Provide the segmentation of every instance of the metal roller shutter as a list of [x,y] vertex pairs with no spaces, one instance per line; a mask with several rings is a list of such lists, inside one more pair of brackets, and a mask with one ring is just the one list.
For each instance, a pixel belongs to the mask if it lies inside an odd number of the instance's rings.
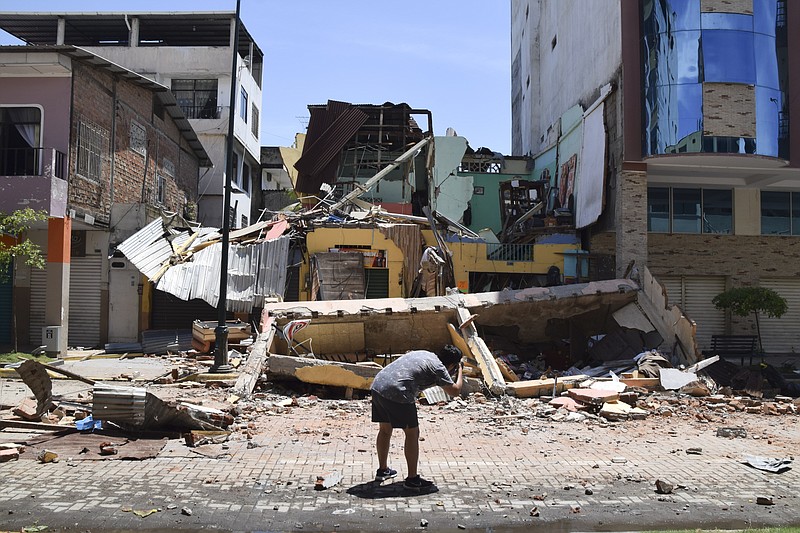
[[[155,330],[170,329],[168,330],[179,329],[191,331],[194,320],[212,321],[217,319],[217,309],[201,299],[183,300],[169,293],[154,289],[152,295],[151,329]],[[227,318],[232,318],[232,313],[227,313]]]
[[389,269],[385,268],[369,268],[364,269],[366,286],[365,295],[366,299],[383,298],[389,298]]
[[788,307],[786,314],[779,318],[772,318],[765,316],[759,316],[759,320],[764,351],[768,354],[794,354],[800,352],[800,279],[794,278],[761,279],[760,286],[774,290],[787,301]]
[[715,296],[725,290],[725,278],[721,276],[699,276],[695,277],[683,276],[664,276],[657,279],[666,289],[670,303],[678,305],[689,318],[696,322],[697,330],[696,338],[699,349],[709,349],[712,334],[725,334],[725,315],[724,311],[716,309],[712,301]]
[[69,316],[68,335],[68,345],[72,347],[82,347],[87,348],[100,346],[101,296],[100,282],[102,278],[103,256],[98,256],[73,257],[70,264]]
[[11,332],[13,323],[12,308],[13,263],[9,263],[5,279],[0,280],[0,345],[10,345],[12,341],[12,336]]
[[29,333],[30,343],[34,346],[40,346],[42,343],[42,329],[48,324],[45,324],[45,317],[47,286],[47,270],[46,255],[44,258],[46,267],[43,269],[32,268],[30,276],[30,310]]

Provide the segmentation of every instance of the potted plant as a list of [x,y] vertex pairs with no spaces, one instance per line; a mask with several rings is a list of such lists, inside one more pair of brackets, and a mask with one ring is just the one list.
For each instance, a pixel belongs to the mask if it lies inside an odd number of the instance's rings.
[[772,289],[761,287],[737,287],[725,291],[714,297],[712,301],[717,309],[729,310],[734,314],[741,317],[754,316],[756,325],[759,349],[760,353],[763,354],[763,347],[761,339],[759,320],[759,314],[763,313],[770,317],[779,318],[786,313],[788,307],[786,299],[782,297]]

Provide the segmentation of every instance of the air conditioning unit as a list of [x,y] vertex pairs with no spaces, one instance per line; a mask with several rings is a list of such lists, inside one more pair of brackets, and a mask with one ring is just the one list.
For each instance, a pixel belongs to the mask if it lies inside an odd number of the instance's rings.
[[45,353],[60,353],[62,326],[44,326],[42,329],[42,344],[45,348]]

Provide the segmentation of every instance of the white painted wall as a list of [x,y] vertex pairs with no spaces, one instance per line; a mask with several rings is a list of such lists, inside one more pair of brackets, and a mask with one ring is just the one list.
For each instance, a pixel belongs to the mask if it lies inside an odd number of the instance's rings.
[[[518,77],[511,82],[521,88],[525,101],[512,115],[512,122],[519,124],[521,137],[514,143],[513,155],[534,155],[546,148],[553,141],[554,130],[560,116],[568,109],[579,103],[590,104],[599,89],[613,79],[621,65],[621,13],[619,0],[512,0],[512,62],[518,52],[522,59]],[[524,14],[528,10],[527,22]]]

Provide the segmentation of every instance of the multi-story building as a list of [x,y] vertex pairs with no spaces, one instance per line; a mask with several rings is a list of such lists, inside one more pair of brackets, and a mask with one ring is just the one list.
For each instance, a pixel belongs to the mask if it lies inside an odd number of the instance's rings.
[[668,297],[696,321],[700,348],[707,348],[712,334],[755,333],[753,320],[727,315],[713,306],[712,297],[730,287],[761,286],[774,289],[789,301],[789,312],[781,318],[760,317],[763,346],[767,353],[790,353],[800,350],[800,149],[800,121],[789,120],[800,115],[800,4],[779,0],[512,0],[512,153],[533,157],[536,176],[549,181],[565,206],[574,212],[583,243],[592,258],[615,257],[617,276],[645,265],[667,289]]
[[[169,89],[79,47],[61,46],[0,46],[0,212],[8,213],[28,206],[47,213],[48,220],[27,232],[30,240],[39,245],[46,258],[45,270],[28,267],[19,258],[13,266],[13,300],[5,290],[0,301],[3,316],[17,318],[0,322],[0,344],[9,344],[13,337],[19,346],[46,344],[54,352],[64,352],[67,345],[93,347],[109,341],[136,342],[140,329],[146,329],[149,290],[136,270],[114,252],[116,245],[162,213],[191,218],[196,203],[199,168],[212,163]],[[43,330],[47,325],[55,344],[43,343]]]
[[[119,12],[96,13],[0,13],[0,28],[28,44],[37,45],[67,44],[81,47],[170,88],[213,162],[213,167],[202,173],[199,180],[198,219],[204,226],[221,227],[223,219],[224,187],[227,168],[226,147],[230,119],[234,119],[234,138],[231,201],[227,211],[232,228],[244,227],[258,217],[261,206],[260,130],[263,54],[242,23],[235,39],[236,12],[175,12],[153,13]],[[231,76],[235,42],[237,43],[236,58],[235,108],[230,110]]]

